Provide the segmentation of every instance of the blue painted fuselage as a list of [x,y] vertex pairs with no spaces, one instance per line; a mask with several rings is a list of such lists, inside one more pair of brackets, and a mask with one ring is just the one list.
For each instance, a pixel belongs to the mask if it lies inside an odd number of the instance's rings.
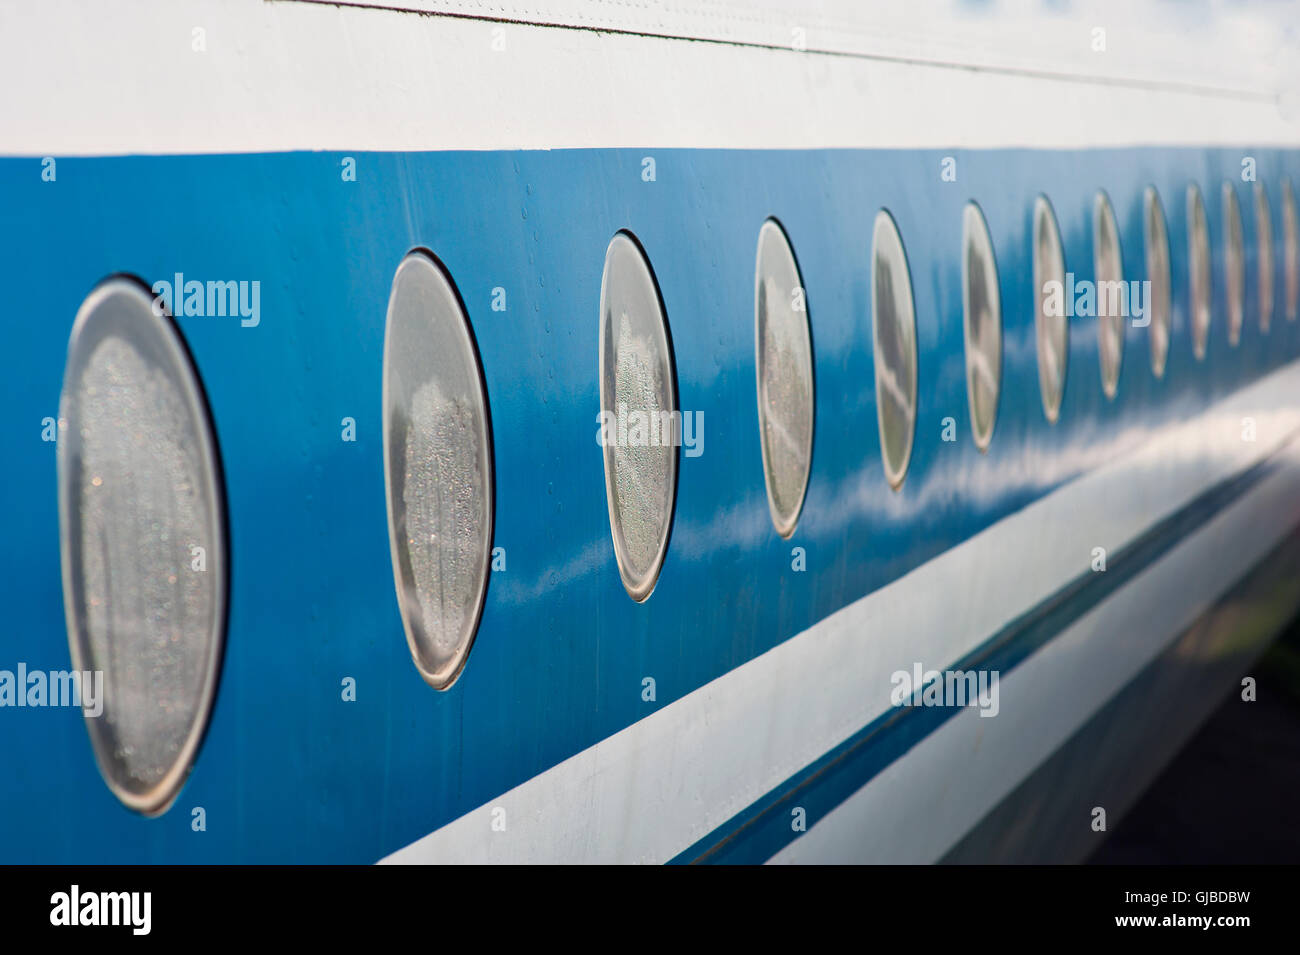
[[[0,159],[0,261],[6,274],[3,505],[1,667],[67,669],[53,444],[41,441],[41,420],[56,414],[69,331],[82,299],[106,275],[260,282],[260,322],[253,328],[228,315],[178,318],[208,395],[225,472],[231,553],[229,626],[220,687],[208,734],[177,805],[157,820],[127,812],[101,782],[79,711],[0,710],[0,860],[8,862],[369,862],[381,858],[743,664],[1102,463],[1089,451],[1113,433],[1158,434],[1293,359],[1300,350],[1300,325],[1285,320],[1281,177],[1300,177],[1300,154],[1250,149],[1272,204],[1275,312],[1269,334],[1260,332],[1254,197],[1241,179],[1242,149],[1146,148],[1121,150],[849,151],[603,150],[356,154],[356,182],[343,179],[340,153],[59,159],[56,182],[43,182],[38,159]],[[496,482],[495,546],[504,549],[504,569],[493,570],[477,640],[461,679],[447,692],[432,691],[411,663],[394,594],[385,511],[380,399],[385,313],[394,268],[413,247],[432,249],[455,279],[478,343],[490,406]],[[604,248],[620,228],[636,234],[654,267],[670,325],[682,411],[703,412],[703,454],[681,458],[674,525],[658,588],[644,605],[627,599],[613,558],[598,433],[598,309]],[[1039,391],[1031,265],[1032,207],[1041,193],[1055,206],[1068,272],[1093,278],[1093,196],[1104,188],[1120,225],[1125,278],[1146,279],[1141,196],[1149,184],[1161,192],[1172,258],[1171,344],[1164,378],[1151,375],[1148,330],[1128,323],[1117,398],[1102,394],[1095,318],[1072,318],[1066,390],[1058,424],[1045,421]],[[816,434],[806,504],[792,540],[780,540],[769,519],[760,454],[754,374],[754,260],[758,229],[772,215],[788,232],[807,292],[816,374]],[[871,343],[870,229],[877,209],[890,210],[906,245],[916,307],[920,375],[915,446],[903,490],[891,491],[881,467]],[[969,437],[960,266],[962,207],[972,199],[984,210],[996,254],[1003,312],[1003,382],[992,446],[981,454]],[[1207,359],[1193,358],[1184,190],[1199,183],[1210,219],[1214,305]],[[1236,183],[1246,238],[1245,322],[1239,346],[1227,342],[1221,185]],[[1079,463],[1047,476],[1021,464],[1046,458]],[[943,156],[956,156],[958,180],[941,180]],[[804,548],[806,572],[792,569],[792,547]],[[644,156],[655,156],[655,182],[642,179]],[[956,419],[958,441],[941,440],[947,417]],[[191,828],[193,808],[205,809],[206,832]],[[343,418],[356,420],[356,441],[342,440]],[[356,702],[343,701],[344,679],[355,679]],[[655,701],[643,699],[643,678],[655,678]]]

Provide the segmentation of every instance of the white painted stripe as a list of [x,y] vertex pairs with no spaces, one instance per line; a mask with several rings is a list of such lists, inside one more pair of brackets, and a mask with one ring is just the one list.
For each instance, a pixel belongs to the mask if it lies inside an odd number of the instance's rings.
[[[580,862],[661,862],[672,858],[889,709],[890,675],[919,663],[937,670],[961,658],[1014,618],[1056,592],[1064,583],[1089,570],[1093,547],[1120,548],[1215,484],[1269,455],[1300,428],[1300,411],[1287,409],[1300,386],[1300,362],[1294,362],[1220,402],[1205,414],[1138,442],[1135,450],[1098,467],[769,651],[395,853],[387,861]],[[506,808],[508,835],[491,830],[491,809]],[[1257,441],[1241,440],[1241,419],[1248,414],[1256,419]]]
[[[1281,89],[1287,50],[1297,48],[1285,7],[1222,5],[1213,10],[1137,0],[1092,0],[1084,6],[1055,5],[1036,0],[1004,0],[994,5],[975,5],[966,0],[910,0],[906,3],[870,3],[859,0],[666,0],[635,3],[587,0],[343,0],[353,5],[503,21],[828,53],[1091,78],[1108,82],[1167,83],[1271,93]],[[298,0],[334,4],[340,0]]]
[[[885,60],[431,16],[352,6],[254,0],[116,0],[90,4],[68,0],[0,4],[0,89],[0,154],[29,156],[146,153],[237,153],[304,149],[349,150],[539,149],[567,147],[883,148],[1085,147],[1145,144],[1294,145],[1300,143],[1300,114],[1285,118],[1275,101],[1037,77]],[[504,50],[494,51],[494,30],[503,30]]]
[[773,863],[931,863],[943,857],[948,850],[1137,674],[1269,552],[1300,519],[1296,491],[1300,484],[1300,443],[1284,450],[1284,467],[1070,627],[1000,681],[1000,713],[995,719],[981,719],[975,709],[954,716],[773,857]]

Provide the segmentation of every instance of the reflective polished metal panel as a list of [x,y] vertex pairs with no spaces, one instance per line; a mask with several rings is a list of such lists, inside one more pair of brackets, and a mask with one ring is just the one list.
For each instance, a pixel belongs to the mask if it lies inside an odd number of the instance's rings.
[[1145,261],[1150,290],[1148,301],[1150,360],[1152,372],[1157,379],[1163,377],[1167,358],[1170,332],[1171,290],[1172,284],[1170,254],[1167,227],[1164,210],[1157,189],[1149,186],[1144,193],[1144,217]]
[[1206,356],[1211,313],[1211,266],[1207,216],[1201,193],[1197,185],[1190,184],[1186,194],[1189,267],[1191,325],[1194,353],[1197,360],[1203,360]]
[[872,322],[876,401],[883,465],[889,485],[896,490],[902,486],[910,459],[915,431],[917,391],[917,351],[915,315],[909,269],[902,241],[892,216],[882,208],[875,218],[872,257]]
[[982,451],[987,450],[992,437],[997,414],[1001,377],[1002,341],[1002,320],[997,267],[992,243],[984,217],[978,205],[972,202],[966,205],[963,215],[962,289],[968,402],[973,436],[976,446]]
[[1243,247],[1244,233],[1239,204],[1233,184],[1226,180],[1222,186],[1222,199],[1225,223],[1224,234],[1224,268],[1225,272],[1229,344],[1235,346],[1239,343],[1244,317],[1245,264]]
[[815,420],[813,355],[806,296],[792,248],[782,227],[771,218],[760,229],[755,276],[755,336],[757,389],[760,438],[770,515],[780,537],[789,538],[795,530],[809,480]]
[[1288,178],[1283,180],[1282,199],[1284,242],[1284,269],[1287,321],[1295,321],[1300,303],[1300,227],[1291,180]]
[[102,715],[83,708],[96,759],[109,788],[127,807],[150,816],[165,811],[179,792],[195,758],[212,708],[225,636],[228,579],[223,489],[216,445],[201,384],[176,326],[140,283],[116,277],[99,285],[83,303],[72,329],[61,396],[57,461],[63,585],[70,648],[74,670],[102,673]]
[[447,689],[463,670],[475,637],[486,594],[492,545],[494,509],[493,460],[486,391],[471,328],[451,279],[429,253],[414,250],[403,259],[392,281],[384,343],[383,394],[384,468],[393,574],[406,637],[413,660],[422,677],[436,689]]
[[652,594],[666,553],[676,494],[680,428],[673,363],[666,318],[653,272],[640,247],[628,233],[619,232],[608,245],[602,281],[600,307],[600,391],[602,416],[612,423],[602,440],[608,512],[616,559],[624,587],[633,600],[644,601]]
[[[1053,424],[1058,420],[1068,366],[1068,321],[1063,300],[1066,275],[1062,244],[1056,218],[1049,200],[1040,194],[1034,204],[1033,250],[1032,263],[1035,303],[1036,348],[1041,399],[1044,415]],[[1050,288],[1060,289],[1060,295],[1054,301]]]
[[1266,335],[1270,330],[1274,307],[1274,293],[1275,273],[1272,220],[1268,193],[1264,182],[1257,182],[1253,190],[1255,206],[1257,268],[1260,330]]
[[1113,399],[1117,393],[1123,355],[1124,329],[1127,317],[1117,306],[1117,300],[1105,291],[1123,281],[1119,231],[1110,201],[1104,192],[1098,192],[1094,201],[1094,221],[1093,248],[1100,368],[1103,391],[1108,399]]

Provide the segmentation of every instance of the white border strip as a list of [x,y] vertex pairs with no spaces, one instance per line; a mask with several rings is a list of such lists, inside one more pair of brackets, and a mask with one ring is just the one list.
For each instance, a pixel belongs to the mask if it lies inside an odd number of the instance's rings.
[[[1283,471],[1269,476],[1245,498],[1234,503],[1178,547],[1080,619],[1000,681],[1000,713],[996,719],[981,719],[976,709],[958,713],[824,817],[769,860],[773,863],[859,864],[923,864],[938,861],[1015,787],[1088,721],[1102,702],[1110,699],[1226,593],[1285,537],[1297,516],[1296,491],[1300,484],[1300,444],[1285,449]],[[1098,777],[1098,801],[1106,791],[1104,777]],[[1090,825],[1090,817],[1075,820],[1082,831]],[[1153,727],[1133,726],[1134,733],[1151,732]],[[1051,845],[1050,832],[1039,841]]]
[[[1210,11],[1148,0],[1090,0],[1085,6],[1056,6],[1037,0],[1005,0],[991,7],[971,4],[968,0],[910,0],[903,4],[858,0],[535,0],[341,0],[348,4],[390,10],[765,47],[791,51],[892,59],[978,69],[1033,72],[1119,83],[1185,85],[1246,93],[1270,93],[1280,88],[1277,73],[1287,47],[1295,47],[1286,13],[1279,8],[1222,4]],[[337,4],[340,0],[280,0]]]
[[645,37],[305,2],[209,0],[78,3],[71,0],[0,4],[0,88],[29,93],[0,97],[0,155],[35,156],[275,152],[288,150],[395,151],[584,147],[713,148],[1077,148],[1159,144],[1267,146],[1300,144],[1300,112],[1287,120],[1272,99],[1207,95],[1184,89],[1141,88],[886,60]]
[[[1152,435],[1137,451],[1093,470],[789,640],[388,857],[389,862],[627,863],[668,861],[889,709],[890,675],[918,663],[940,670],[976,648],[1001,627],[1091,567],[1094,546],[1116,551],[1211,487],[1270,455],[1300,428],[1300,410],[1283,410],[1300,387],[1300,360],[1237,392],[1197,418]],[[1257,441],[1242,441],[1242,418],[1255,417]],[[494,809],[506,810],[506,832],[493,830]],[[1107,696],[1092,694],[1079,705],[1096,709]],[[1009,785],[1019,778],[1008,772],[1002,781]],[[1130,584],[1123,593],[1141,592]]]

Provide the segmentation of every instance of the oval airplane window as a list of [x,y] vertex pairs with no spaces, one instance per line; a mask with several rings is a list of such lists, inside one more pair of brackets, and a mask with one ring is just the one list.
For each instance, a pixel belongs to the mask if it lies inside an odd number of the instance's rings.
[[1147,302],[1150,336],[1150,356],[1152,372],[1157,379],[1163,377],[1168,351],[1171,303],[1171,263],[1165,215],[1158,193],[1154,187],[1147,187],[1144,195],[1145,255],[1150,291]]
[[1275,281],[1273,235],[1270,205],[1266,187],[1263,182],[1257,182],[1254,189],[1256,232],[1256,242],[1258,258],[1258,290],[1261,332],[1265,334],[1269,333],[1274,307],[1274,285]]
[[1236,192],[1231,182],[1224,181],[1221,192],[1225,219],[1224,242],[1228,329],[1229,344],[1233,346],[1239,345],[1244,316],[1244,231]]
[[1058,420],[1068,364],[1068,330],[1064,283],[1066,276],[1062,245],[1056,219],[1050,202],[1040,195],[1035,202],[1033,228],[1033,278],[1035,293],[1035,321],[1040,391],[1045,418],[1053,424]]
[[675,372],[666,316],[653,270],[638,243],[627,233],[619,232],[608,246],[601,287],[599,343],[602,438],[608,513],[619,575],[629,596],[640,603],[652,594],[666,553],[675,501],[680,421],[675,386]]
[[462,672],[474,641],[485,600],[489,573],[494,517],[493,458],[486,388],[471,327],[454,284],[439,261],[419,249],[406,255],[394,275],[387,314],[383,362],[383,447],[391,556],[400,612],[412,660],[424,680],[439,691],[449,688]]
[[914,306],[908,265],[902,241],[892,216],[883,209],[878,212],[874,225],[872,259],[872,317],[875,387],[883,466],[890,486],[897,491],[902,485],[907,471],[914,438],[917,394],[917,353]]
[[755,326],[757,393],[761,449],[771,519],[780,537],[789,538],[795,530],[809,480],[814,428],[814,394],[813,357],[806,297],[794,254],[783,228],[772,218],[760,228],[755,275]]
[[1097,192],[1094,203],[1094,244],[1095,302],[1098,325],[1100,369],[1104,393],[1108,399],[1113,399],[1117,393],[1123,354],[1125,313],[1123,288],[1122,263],[1118,228],[1110,201],[1104,192]]
[[977,204],[971,201],[965,207],[963,215],[963,253],[962,257],[964,329],[968,401],[974,442],[980,451],[986,451],[990,443],[996,419],[1000,387],[1002,341],[1000,295],[995,257],[985,218]]
[[1189,251],[1190,314],[1195,358],[1202,361],[1206,355],[1210,320],[1211,279],[1210,268],[1210,247],[1206,212],[1200,189],[1193,183],[1187,190],[1186,197]]
[[1295,321],[1300,300],[1300,227],[1291,183],[1289,179],[1284,179],[1282,188],[1284,243],[1284,272],[1287,321]]
[[202,386],[179,332],[140,283],[116,277],[98,286],[83,303],[72,328],[63,385],[56,456],[64,597],[73,667],[76,672],[102,674],[101,713],[84,712],[97,763],[111,791],[130,809],[152,816],[169,808],[190,772],[211,713],[225,638],[228,576],[224,493],[218,451]]

